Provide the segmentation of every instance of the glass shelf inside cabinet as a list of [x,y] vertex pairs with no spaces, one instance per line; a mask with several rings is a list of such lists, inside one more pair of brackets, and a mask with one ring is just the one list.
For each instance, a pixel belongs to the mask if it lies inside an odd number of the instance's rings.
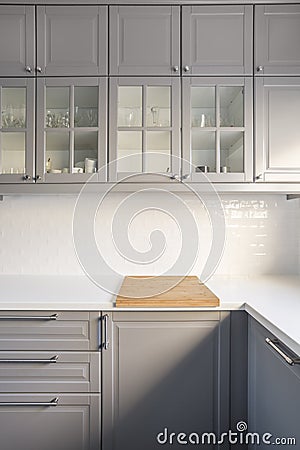
[[216,100],[215,87],[209,87],[192,87],[191,90],[191,124],[192,128],[207,128],[216,126]]
[[147,95],[146,116],[146,123],[147,127],[171,127],[171,88],[168,86],[147,86],[146,95]]
[[243,96],[243,87],[239,86],[221,86],[220,88],[220,127],[244,127],[244,111],[243,107],[244,103]]
[[81,87],[75,86],[74,91],[74,106],[75,110],[74,113],[74,127],[98,127],[98,88],[94,86],[88,87]]
[[3,129],[10,128],[26,128],[26,88],[8,88],[2,87],[2,107],[1,111],[2,126]]
[[118,127],[142,127],[142,86],[119,86],[118,91]]
[[69,96],[70,87],[47,87],[46,92],[46,107],[45,126],[48,128],[66,128],[70,127],[70,111],[69,107],[70,103]]

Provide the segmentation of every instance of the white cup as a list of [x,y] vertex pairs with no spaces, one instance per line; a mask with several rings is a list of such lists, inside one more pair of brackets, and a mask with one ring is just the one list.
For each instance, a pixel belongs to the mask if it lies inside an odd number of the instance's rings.
[[86,158],[85,159],[85,172],[88,173],[92,173],[96,172],[97,159]]
[[83,173],[83,169],[79,167],[73,167],[72,172],[73,173]]

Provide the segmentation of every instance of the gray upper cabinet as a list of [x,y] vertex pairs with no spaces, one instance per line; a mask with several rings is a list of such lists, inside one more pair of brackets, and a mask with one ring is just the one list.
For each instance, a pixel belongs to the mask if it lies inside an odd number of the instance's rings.
[[106,75],[107,71],[107,6],[68,6],[64,7],[60,6],[38,6],[37,11],[38,16],[37,25],[37,74],[48,76],[97,75]]
[[0,78],[0,108],[1,112],[0,121],[0,183],[22,183],[27,182],[32,183],[34,171],[34,117],[35,95],[34,86],[35,80],[32,78],[23,78]]
[[145,75],[149,76],[154,75],[180,75],[180,8],[177,6],[110,6],[110,75]]
[[300,182],[300,154],[299,150],[300,134],[299,124],[300,110],[300,77],[258,77],[256,80],[256,87],[255,91],[256,101],[256,137],[256,178],[258,181],[273,182]]
[[252,6],[184,6],[182,9],[182,71],[183,75],[252,75],[252,50],[253,46],[252,33],[253,27],[252,10]]
[[34,10],[34,6],[6,6],[0,5],[0,76],[30,76],[34,74],[35,58],[35,45]]
[[[228,313],[209,312],[198,313],[180,312],[113,312],[108,321],[108,349],[102,351],[103,363],[103,450],[152,450],[167,442],[172,432],[177,433],[181,431],[213,432],[220,433],[221,430],[228,429],[229,411],[228,395],[229,391],[229,321]],[[175,440],[174,449],[182,448]],[[210,449],[215,447],[206,443],[205,448]]]
[[[259,445],[250,446],[255,449],[267,448],[271,445],[277,446],[275,439],[282,439],[282,444],[294,448],[299,447],[300,438],[299,423],[300,385],[300,366],[296,364],[292,365],[285,361],[284,355],[291,359],[297,356],[266,329],[253,319],[251,317],[249,331],[249,430],[258,433],[262,437],[266,432],[268,435],[268,441],[263,445],[262,440]],[[288,438],[293,440],[288,442]],[[272,340],[267,342],[266,339]]]
[[255,6],[255,70],[257,75],[300,75],[300,5],[283,5],[275,5]]

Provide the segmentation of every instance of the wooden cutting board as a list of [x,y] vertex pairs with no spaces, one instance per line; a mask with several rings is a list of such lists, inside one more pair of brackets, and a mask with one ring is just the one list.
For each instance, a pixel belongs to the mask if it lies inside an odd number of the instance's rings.
[[204,285],[196,276],[178,277],[158,276],[160,277],[132,276],[125,277],[116,300],[116,307],[192,307],[219,306],[220,302],[213,292]]

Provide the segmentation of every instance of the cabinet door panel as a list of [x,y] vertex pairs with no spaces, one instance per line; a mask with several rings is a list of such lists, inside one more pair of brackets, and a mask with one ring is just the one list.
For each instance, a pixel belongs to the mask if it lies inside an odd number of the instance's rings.
[[105,75],[107,71],[107,7],[103,6],[99,7],[85,6],[60,7],[50,6],[42,7],[41,5],[38,9],[38,36],[37,45],[38,65],[42,70],[42,75],[50,76],[55,75],[67,76],[74,75]]
[[271,77],[256,79],[256,175],[261,181],[280,182],[296,182],[300,181],[300,148],[299,144],[300,140],[299,124],[300,106],[300,78],[277,78]]
[[182,72],[185,75],[252,75],[252,6],[224,6],[226,7],[214,6],[209,7],[203,6],[187,6],[183,7],[182,26],[183,52],[182,56],[183,70],[187,65],[190,70]]
[[86,78],[56,78],[39,78],[37,83],[38,89],[38,109],[37,122],[38,126],[37,139],[37,174],[41,176],[40,180],[52,183],[71,182],[83,183],[89,180],[93,182],[106,181],[106,158],[107,148],[106,144],[107,122],[106,104],[107,86],[107,80],[103,77],[96,78],[92,77]]
[[300,5],[262,5],[256,7],[255,20],[256,26],[255,53],[256,73],[259,75],[296,75],[300,74]]
[[[126,448],[152,450],[159,447],[156,436],[167,428],[170,432],[215,431],[219,430],[219,425],[226,427],[228,415],[226,395],[222,391],[228,382],[226,350],[228,336],[220,324],[216,313],[214,320],[201,320],[200,315],[187,321],[183,312],[180,319],[168,317],[168,313],[158,313],[157,321],[152,313],[152,320],[147,318],[147,314],[138,313],[139,320],[135,320],[135,313],[118,313],[118,320],[113,319],[110,332],[110,351],[103,351],[104,365],[104,413],[103,450],[120,450]],[[224,354],[220,355],[219,340],[221,335]],[[214,448],[211,444],[204,448]],[[222,382],[219,377],[221,373]]]
[[[0,319],[0,350],[47,350],[51,351],[60,350],[98,350],[98,313],[78,312],[50,312],[46,311],[38,312],[10,312],[1,312]],[[57,313],[57,319],[48,318]]]
[[35,98],[34,79],[28,78],[2,78],[0,81],[0,108],[1,112],[0,123],[0,183],[21,183],[26,182],[32,183],[34,172],[34,152],[35,148],[34,127],[34,118]]
[[[271,434],[270,442],[273,443],[276,437],[283,438],[291,437],[296,439],[296,445],[299,445],[300,438],[299,425],[300,379],[300,369],[299,365],[291,366],[284,361],[282,357],[271,348],[265,341],[266,337],[271,339],[275,338],[271,333],[254,320],[250,318],[249,338],[249,429],[258,433],[262,436],[265,432]],[[261,448],[261,446],[256,446],[253,448]]]
[[37,352],[0,352],[0,391],[4,393],[6,392],[33,393],[51,392],[55,391],[60,392],[92,392],[96,393],[100,392],[100,353],[96,352],[91,353],[85,352],[78,353],[74,352],[70,353],[62,352],[41,353]]
[[[20,395],[4,394],[0,395],[0,418],[1,450],[14,450],[18,449],[27,450],[100,450],[100,395],[67,395],[54,393],[52,394]],[[43,406],[43,404],[52,402],[54,406]],[[52,401],[57,398],[57,407]]]
[[156,6],[119,6],[121,7],[113,6],[110,9],[110,75],[168,75],[172,74],[176,65],[178,67],[178,71],[173,74],[179,75],[179,51],[180,46],[179,39],[179,7]]
[[[34,26],[34,6],[0,6],[0,76],[32,76],[34,72],[35,39],[34,35],[35,31]],[[30,68],[31,72],[25,70],[27,65]]]

